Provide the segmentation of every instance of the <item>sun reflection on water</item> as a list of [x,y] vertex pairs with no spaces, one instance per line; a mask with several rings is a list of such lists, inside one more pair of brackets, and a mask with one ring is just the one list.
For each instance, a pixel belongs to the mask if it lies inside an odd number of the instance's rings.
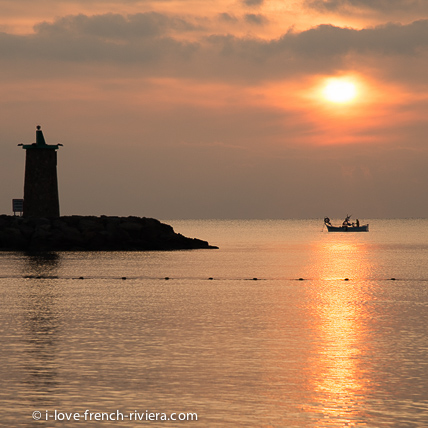
[[311,385],[316,405],[308,407],[306,411],[316,414],[322,426],[329,426],[328,420],[340,421],[346,426],[353,426],[362,419],[364,408],[361,397],[366,396],[371,384],[366,375],[366,369],[361,363],[367,350],[367,343],[364,339],[367,316],[365,282],[370,275],[373,263],[367,259],[368,253],[367,248],[363,241],[355,237],[344,237],[318,243],[314,253],[316,258],[312,266],[312,277],[320,279],[319,288],[311,288],[311,292],[316,293],[311,299],[312,304],[311,309],[313,320],[312,330],[317,338],[313,356],[311,360]]
[[319,243],[314,252],[317,258],[316,262],[312,267],[314,277],[318,277],[322,280],[330,280],[349,279],[360,280],[368,278],[372,269],[371,266],[372,261],[368,261],[368,252],[365,243],[352,239],[341,241],[331,241]]

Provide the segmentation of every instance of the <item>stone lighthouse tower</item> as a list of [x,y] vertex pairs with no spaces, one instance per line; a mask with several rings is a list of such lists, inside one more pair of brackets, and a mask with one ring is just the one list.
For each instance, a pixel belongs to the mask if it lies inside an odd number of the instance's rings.
[[59,208],[58,181],[57,180],[57,150],[61,144],[53,145],[47,145],[40,127],[36,126],[36,142],[28,145],[22,145],[26,152],[23,217],[59,217],[60,213]]

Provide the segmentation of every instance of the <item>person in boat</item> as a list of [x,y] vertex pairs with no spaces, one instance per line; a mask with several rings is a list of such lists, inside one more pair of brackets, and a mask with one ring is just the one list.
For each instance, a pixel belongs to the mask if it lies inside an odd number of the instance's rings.
[[324,222],[327,226],[327,223],[330,227],[331,226],[331,222],[329,218],[327,217],[324,218]]
[[359,227],[360,225],[359,219],[356,219],[356,227]]
[[344,227],[350,226],[350,224],[349,220],[351,216],[347,215],[345,219],[342,224],[343,228]]

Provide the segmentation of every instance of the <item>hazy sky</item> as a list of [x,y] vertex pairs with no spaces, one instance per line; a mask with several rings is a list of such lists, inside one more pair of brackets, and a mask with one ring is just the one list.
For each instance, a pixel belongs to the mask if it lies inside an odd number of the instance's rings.
[[134,215],[161,218],[284,218],[343,217],[348,213],[360,218],[383,217],[426,217],[428,213],[428,1],[424,0],[189,0],[0,0],[1,177],[0,212],[11,215],[11,199],[23,196],[25,151],[16,144],[34,142],[36,125],[41,125],[48,144],[64,143],[58,153],[58,167],[61,214]]

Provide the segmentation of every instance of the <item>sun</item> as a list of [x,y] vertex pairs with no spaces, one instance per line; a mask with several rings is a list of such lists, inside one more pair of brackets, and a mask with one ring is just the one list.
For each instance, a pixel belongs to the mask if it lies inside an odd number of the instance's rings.
[[339,78],[332,78],[327,81],[323,90],[323,95],[325,99],[331,102],[338,103],[345,103],[350,102],[356,98],[357,92],[356,85],[351,81]]

